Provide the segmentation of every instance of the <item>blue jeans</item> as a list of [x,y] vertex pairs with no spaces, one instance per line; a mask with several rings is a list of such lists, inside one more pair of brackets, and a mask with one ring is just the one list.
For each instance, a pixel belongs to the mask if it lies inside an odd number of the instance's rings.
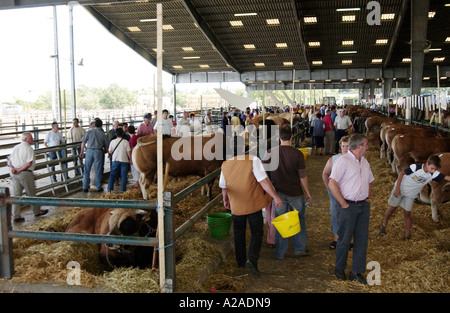
[[97,190],[101,190],[102,186],[101,184],[102,182],[104,167],[104,155],[103,150],[91,149],[86,149],[83,179],[82,189],[89,189],[90,183],[90,174],[92,166],[94,165],[95,171],[95,182]]
[[[291,237],[294,251],[295,255],[306,251],[307,237],[305,219],[305,211],[304,200],[303,196],[296,197],[292,197],[279,193],[277,193],[283,203],[281,208],[277,208],[273,202],[275,210],[275,218],[289,211],[288,208],[295,209],[299,212],[299,216],[301,231],[297,234]],[[289,238],[283,238],[278,231],[276,231],[275,238],[275,256],[279,259],[283,259],[286,252],[287,252],[289,245]]]
[[108,183],[108,191],[113,191],[114,189],[114,184],[115,182],[119,177],[120,174],[121,182],[121,191],[124,192],[126,191],[127,182],[129,166],[129,163],[124,162],[114,161],[112,163],[109,180]]
[[338,204],[336,200],[331,192],[329,188],[328,187],[328,192],[330,200],[330,206],[331,226],[331,230],[333,234],[337,235],[338,231],[337,211],[337,204]]
[[338,202],[337,207],[337,214],[339,227],[338,232],[338,239],[336,249],[336,261],[335,266],[337,270],[345,270],[347,265],[347,260],[351,239],[354,239],[352,271],[354,273],[364,273],[366,269],[366,259],[368,242],[370,207],[370,203],[364,201],[358,204],[350,203],[349,208],[343,209]]

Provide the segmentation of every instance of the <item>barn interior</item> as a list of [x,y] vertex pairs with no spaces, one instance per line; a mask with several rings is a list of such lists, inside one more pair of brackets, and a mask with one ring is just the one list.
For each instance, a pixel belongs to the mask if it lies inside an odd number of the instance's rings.
[[[161,69],[173,76],[173,88],[180,84],[241,82],[248,91],[266,90],[359,89],[359,105],[370,106],[375,96],[375,89],[381,87],[384,111],[392,100],[391,91],[396,88],[408,88],[411,96],[420,96],[422,87],[450,87],[450,30],[449,26],[450,4],[445,0],[384,0],[374,1],[352,0],[257,0],[200,0],[134,1],[80,0],[76,2],[57,0],[7,0],[0,3],[1,10],[57,5],[81,5],[111,33],[154,66],[158,66],[156,13],[158,2],[163,6],[163,25]],[[221,292],[325,292],[329,293],[354,292],[368,293],[427,292],[445,293],[449,291],[447,272],[450,266],[448,238],[450,222],[450,214],[445,203],[440,209],[441,220],[438,225],[430,219],[430,205],[414,203],[414,238],[410,241],[402,241],[403,218],[398,211],[391,223],[391,236],[378,237],[379,223],[387,207],[387,199],[397,177],[385,160],[379,158],[379,129],[369,135],[371,150],[367,156],[376,177],[372,207],[368,260],[379,262],[383,268],[382,284],[375,286],[359,286],[353,283],[336,281],[333,276],[334,254],[327,249],[331,237],[329,221],[329,199],[321,177],[326,158],[309,154],[306,160],[308,177],[314,200],[307,214],[311,256],[304,259],[286,258],[282,267],[273,256],[273,250],[263,244],[261,266],[264,278],[255,278],[235,268],[233,252],[226,255],[208,242],[202,246],[195,246],[196,242],[184,239],[177,248],[194,264],[182,264],[179,270],[180,288],[200,293]],[[95,260],[96,252],[90,246],[83,250],[77,244],[55,246],[31,240],[15,241],[18,274],[14,278],[16,282],[56,281],[63,284],[67,275],[45,270],[49,263],[60,268],[70,260],[56,256],[43,260],[47,249],[66,254],[71,251],[86,251],[81,257],[88,288],[95,288],[100,281],[108,281],[113,292],[160,292],[158,276],[142,270],[125,269],[116,271],[117,276],[97,277],[103,269]],[[195,194],[176,217],[177,227],[209,201]],[[202,284],[193,283],[188,276],[192,267],[203,267],[219,258],[222,264],[213,271],[209,270]],[[76,211],[72,211],[56,221],[46,221],[32,226],[32,230],[62,231]],[[195,182],[198,178],[181,181],[170,177],[168,185],[179,191]],[[208,236],[208,226],[204,223],[194,230],[195,236]],[[118,199],[141,198],[139,191],[135,190]],[[40,263],[39,278],[31,275],[27,266],[35,267]],[[311,147],[310,138],[306,138],[299,146]],[[199,255],[188,255],[189,250],[201,251]],[[221,202],[213,210],[224,211]],[[30,252],[36,259],[24,258]],[[221,192],[216,183],[215,195]],[[204,258],[199,264],[192,260]],[[155,188],[152,196],[158,196]],[[177,107],[175,96],[173,106]]]

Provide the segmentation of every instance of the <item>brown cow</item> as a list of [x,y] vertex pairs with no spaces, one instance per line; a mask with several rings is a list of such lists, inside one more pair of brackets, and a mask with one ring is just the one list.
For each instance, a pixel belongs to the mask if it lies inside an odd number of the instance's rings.
[[365,122],[366,131],[366,135],[375,127],[380,127],[382,123],[390,123],[388,122],[397,123],[401,123],[401,121],[395,118],[379,116],[372,116],[368,118],[367,118]]
[[[221,133],[216,133],[209,136],[171,137],[163,139],[163,169],[166,163],[170,164],[169,175],[177,177],[192,175],[203,177],[221,167],[224,159],[225,145],[225,136]],[[132,156],[133,163],[135,167],[140,173],[140,177],[139,182],[144,199],[148,199],[148,189],[157,171],[157,152],[156,135],[152,136],[146,136],[139,139],[137,146],[133,149]],[[207,184],[207,195],[211,198],[214,179]]]
[[[87,208],[75,215],[67,227],[66,233],[84,233],[89,234],[112,235],[134,236],[145,237],[154,237],[156,233],[157,219],[155,209],[149,213],[143,210],[121,209],[97,208]],[[149,247],[119,246],[107,244],[101,244],[99,248],[99,253],[100,259],[103,263],[108,264],[112,267],[119,266],[132,266],[145,267],[151,264],[153,251],[153,247]]]
[[439,137],[435,138],[427,136],[423,137],[404,134],[406,135],[396,135],[392,141],[391,145],[394,156],[393,162],[391,163],[393,172],[398,174],[402,170],[401,165],[404,158],[408,155],[417,162],[425,160],[430,156],[434,154],[438,154],[446,152],[450,152],[450,138],[441,138]]
[[420,136],[443,137],[443,134],[440,132],[436,132],[433,128],[414,125],[392,124],[383,127],[384,138],[381,137],[381,131],[380,134],[380,139],[382,139],[382,148],[380,148],[380,156],[382,152],[383,143],[385,147],[385,154],[388,158],[388,162],[391,164],[393,160],[392,148],[391,146],[393,138],[397,135],[406,134],[411,134],[416,136]]
[[[420,193],[419,197],[422,202],[429,204],[431,204],[432,220],[437,223],[439,220],[438,210],[441,205],[446,202],[450,200],[450,183],[446,180],[444,180],[440,183],[431,181],[428,186],[425,186]],[[441,162],[441,167],[437,170],[447,176],[450,176],[450,153],[444,153],[439,155]]]

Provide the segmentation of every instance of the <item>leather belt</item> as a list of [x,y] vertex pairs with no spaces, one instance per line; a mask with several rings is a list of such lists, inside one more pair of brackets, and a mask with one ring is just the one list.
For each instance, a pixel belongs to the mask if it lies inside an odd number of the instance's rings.
[[345,201],[347,201],[349,203],[358,204],[366,201],[365,200],[365,199],[360,201],[356,201],[345,199]]

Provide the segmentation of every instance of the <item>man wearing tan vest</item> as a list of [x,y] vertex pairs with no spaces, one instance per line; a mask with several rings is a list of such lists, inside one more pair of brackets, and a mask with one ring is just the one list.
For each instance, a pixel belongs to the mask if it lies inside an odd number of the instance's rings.
[[[233,223],[235,250],[235,254],[238,265],[241,269],[248,265],[252,274],[259,274],[257,263],[259,258],[263,234],[263,223],[262,208],[266,207],[273,199],[275,202],[276,206],[281,206],[282,202],[278,196],[263,167],[261,160],[257,157],[252,155],[238,155],[226,161],[222,164],[222,171],[220,176],[219,187],[222,188],[223,200],[225,208],[230,210],[233,217]],[[251,230],[251,236],[248,254],[248,260],[246,256],[246,231],[247,219]]]

